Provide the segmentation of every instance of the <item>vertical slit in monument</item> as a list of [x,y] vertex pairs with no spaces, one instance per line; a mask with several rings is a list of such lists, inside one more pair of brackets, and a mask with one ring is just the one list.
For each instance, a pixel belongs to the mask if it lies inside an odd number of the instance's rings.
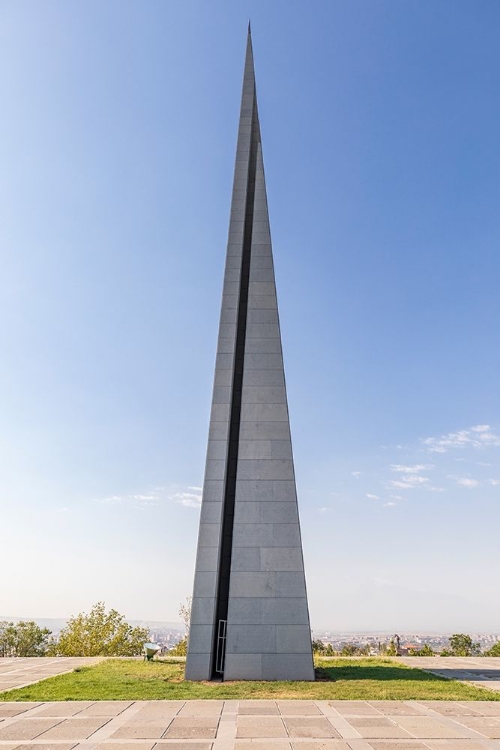
[[242,390],[249,287],[253,219],[258,141],[255,130],[255,126],[257,115],[255,102],[253,109],[245,210],[244,229],[239,295],[231,405],[227,463],[224,498],[221,549],[216,607],[212,667],[212,679],[221,678],[223,674],[224,654],[220,654],[220,649],[225,647],[225,639],[219,639],[221,623],[225,634],[225,625],[227,621],[235,504],[236,481],[241,413]]

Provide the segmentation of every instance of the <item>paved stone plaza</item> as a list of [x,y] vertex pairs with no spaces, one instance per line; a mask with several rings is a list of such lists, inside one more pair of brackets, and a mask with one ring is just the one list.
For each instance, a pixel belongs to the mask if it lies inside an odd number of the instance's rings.
[[479,687],[500,691],[500,659],[491,657],[401,657],[398,660],[411,667],[419,668],[447,678],[471,683]]
[[0,658],[0,692],[30,685],[43,679],[74,670],[78,666],[90,665],[101,661],[100,657],[77,658],[65,657],[48,658],[44,657],[29,657],[25,658],[18,657],[14,658]]
[[34,703],[0,703],[0,750],[73,750],[94,750],[232,750],[236,748],[258,750],[477,750],[500,748],[500,702],[386,701],[242,701],[129,701]]

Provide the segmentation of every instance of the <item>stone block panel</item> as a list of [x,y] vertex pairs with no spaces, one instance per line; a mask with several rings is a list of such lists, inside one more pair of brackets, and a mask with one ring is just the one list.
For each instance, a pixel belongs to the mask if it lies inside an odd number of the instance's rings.
[[207,460],[225,460],[227,455],[227,440],[211,440],[209,439],[207,451]]
[[[294,475],[293,462],[288,459],[242,459],[238,461],[237,476],[241,481],[250,480],[294,480]],[[219,478],[217,475],[212,478]]]
[[289,502],[296,502],[296,489],[294,480],[255,480],[243,481],[239,479],[236,486],[236,503],[245,502],[270,502],[274,501]]
[[272,524],[256,523],[249,524],[239,523],[235,523],[233,529],[233,550],[238,547],[266,547],[273,546],[274,531]]
[[190,654],[186,663],[185,678],[186,680],[199,681],[204,681],[209,680],[211,675],[210,671],[211,661],[211,657],[210,653],[202,654]]
[[218,570],[219,554],[217,547],[199,547],[196,560],[196,571],[211,572],[215,572]]
[[258,680],[262,679],[262,671],[261,664],[262,656],[259,654],[226,654],[224,676],[224,680]]
[[277,652],[276,625],[232,625],[228,627],[227,633],[226,654],[271,654]]
[[[288,411],[286,403],[278,404],[262,404],[254,403],[250,404],[242,403],[241,410],[241,421],[256,422],[288,422]],[[275,356],[273,355],[265,355],[268,356]]]
[[285,386],[266,386],[262,385],[258,386],[250,386],[245,384],[242,391],[242,403],[247,404],[285,404],[287,403]]
[[281,459],[292,460],[292,452],[290,440],[240,440],[239,445],[239,450],[238,455],[241,460],[248,459],[258,459],[262,460],[269,459]]
[[249,292],[248,309],[277,309],[277,301],[275,295],[267,294],[257,294],[253,292]]
[[277,501],[273,500],[263,502],[253,501],[237,502],[235,506],[235,516],[234,521],[235,525],[242,524],[284,524],[289,525],[298,524],[298,512],[296,504],[285,501]]
[[199,531],[198,544],[199,547],[218,547],[219,543],[221,529],[220,524],[200,523]]
[[215,597],[207,597],[205,598],[197,597],[192,600],[191,621],[191,625],[213,625],[215,616]]
[[200,654],[209,653],[212,647],[213,629],[213,624],[191,624],[189,634],[189,649],[191,654]]
[[264,624],[269,623],[273,623],[277,625],[306,625],[309,630],[309,617],[307,605],[307,600],[303,597],[297,598],[273,598],[262,600],[261,611],[261,622]]
[[282,350],[280,338],[247,338],[245,344],[245,356],[249,353],[264,353],[281,354]]
[[240,441],[275,440],[290,440],[290,427],[287,421],[276,422],[258,421],[247,421],[240,424]]
[[240,598],[232,597],[229,605],[228,624],[258,625],[262,624],[285,625],[305,625],[309,630],[309,619],[306,598]]
[[259,370],[270,369],[277,369],[283,371],[283,362],[282,355],[277,353],[250,353],[250,352],[245,355],[244,371],[255,369]]
[[202,506],[206,502],[222,502],[224,497],[224,481],[209,481],[205,480],[203,490],[203,501]]
[[[232,389],[230,385],[216,385],[213,390],[212,397],[212,404],[231,404],[231,397]],[[222,370],[222,372],[228,372],[228,370]]]
[[311,652],[305,654],[294,654],[292,658],[287,654],[271,654],[263,658],[262,667],[262,680],[299,680],[310,681],[314,680],[314,670]]
[[216,598],[217,580],[217,574],[214,572],[197,572],[195,578],[195,582],[193,595],[193,599],[198,597],[203,598]]
[[279,548],[260,548],[260,569],[264,571],[303,571],[303,562],[301,549],[296,547],[290,548],[283,547]]
[[211,501],[204,499],[202,503],[200,518],[200,523],[215,524],[220,524],[222,521],[222,502]]
[[276,573],[250,572],[239,572],[233,571],[231,575],[230,594],[230,598],[244,598],[248,597],[253,598],[273,598],[277,596],[276,587]]
[[311,632],[308,625],[299,625],[285,624],[276,626],[277,653],[293,654],[308,653],[311,648]]
[[231,563],[231,571],[244,572],[256,572],[261,570],[260,548],[256,547],[244,547],[238,546],[233,549]]
[[[258,310],[248,310],[247,321],[250,324],[268,324],[279,325],[278,314],[277,309],[267,310],[266,309],[262,310],[256,309]],[[259,259],[262,261],[268,261],[268,259],[263,257]]]
[[[205,481],[223,481],[225,477],[226,465],[226,461],[221,459],[209,459],[206,461],[205,476]],[[279,477],[275,477],[278,479]]]

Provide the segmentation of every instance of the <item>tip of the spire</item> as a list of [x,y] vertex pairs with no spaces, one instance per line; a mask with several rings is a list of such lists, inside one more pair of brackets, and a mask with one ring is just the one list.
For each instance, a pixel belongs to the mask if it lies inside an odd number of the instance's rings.
[[251,35],[251,22],[249,18],[248,25],[248,35]]

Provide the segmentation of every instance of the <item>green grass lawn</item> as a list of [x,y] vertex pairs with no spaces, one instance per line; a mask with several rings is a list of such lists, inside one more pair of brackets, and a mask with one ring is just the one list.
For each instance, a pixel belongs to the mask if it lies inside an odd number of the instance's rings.
[[145,662],[135,659],[109,659],[94,666],[77,668],[74,672],[47,679],[34,685],[0,694],[0,701],[114,700],[203,699],[246,699],[250,698],[374,700],[378,699],[423,700],[500,700],[500,694],[452,681],[384,659],[376,658],[357,659],[340,658],[317,661],[317,682],[250,682],[198,683],[184,681],[184,662],[160,661]]

